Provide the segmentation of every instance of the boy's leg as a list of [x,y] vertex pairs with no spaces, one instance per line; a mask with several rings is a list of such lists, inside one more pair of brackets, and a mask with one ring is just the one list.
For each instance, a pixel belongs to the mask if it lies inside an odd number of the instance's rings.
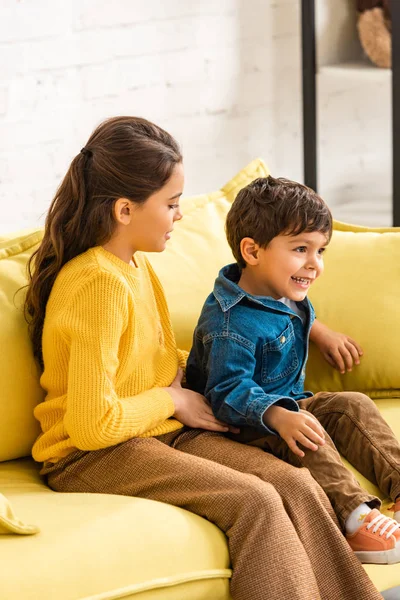
[[300,402],[301,407],[312,413],[322,425],[332,439],[339,452],[370,481],[379,487],[382,493],[389,497],[394,501],[400,497],[400,443],[380,413],[374,402],[366,395],[354,392],[327,393],[323,392]]
[[[380,500],[362,489],[353,475],[344,465],[332,440],[326,432],[325,443],[316,452],[303,448],[306,456],[300,457],[294,454],[280,437],[271,435],[251,441],[246,441],[263,448],[293,465],[304,466],[308,468],[310,472],[327,494],[346,533],[346,537],[351,547],[362,562],[388,564],[400,562],[400,525],[394,521],[384,516],[377,510],[371,508],[380,506]],[[299,403],[303,410],[312,404],[313,398]],[[246,431],[240,433],[244,442]],[[356,467],[361,462],[359,458]]]
[[[343,530],[345,529],[345,522],[350,513],[366,501],[375,507],[380,507],[380,500],[362,489],[355,477],[343,464],[338,451],[328,433],[325,438],[325,445],[320,447],[315,451],[304,448],[305,456],[301,457],[294,454],[283,439],[279,436],[269,435],[261,437],[258,433],[242,431],[238,436],[230,435],[230,437],[235,438],[250,445],[259,447],[288,463],[296,467],[306,467],[328,496]],[[302,409],[302,404],[303,400],[299,402]]]

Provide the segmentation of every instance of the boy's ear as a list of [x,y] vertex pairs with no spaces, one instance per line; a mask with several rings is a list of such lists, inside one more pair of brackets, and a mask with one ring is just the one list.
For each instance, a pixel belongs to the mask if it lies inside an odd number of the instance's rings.
[[252,238],[246,237],[241,240],[240,245],[240,250],[243,258],[246,263],[253,266],[258,264],[258,257],[259,245]]

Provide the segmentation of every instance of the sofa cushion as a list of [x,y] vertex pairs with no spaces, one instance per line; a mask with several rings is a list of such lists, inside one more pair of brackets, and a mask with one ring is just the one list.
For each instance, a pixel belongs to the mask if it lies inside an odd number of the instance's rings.
[[[353,226],[334,221],[334,233],[326,254],[326,273],[311,287],[310,298],[315,306],[318,318],[332,328],[346,333],[358,340],[365,352],[360,366],[345,375],[341,375],[327,364],[316,349],[311,344],[306,386],[313,391],[338,391],[348,389],[365,392],[375,398],[400,397],[400,371],[393,357],[397,355],[397,344],[400,337],[400,319],[393,319],[393,315],[399,315],[400,279],[400,228],[370,228]],[[148,256],[161,280],[166,292],[178,345],[187,351],[191,347],[193,330],[205,299],[212,290],[214,281],[220,267],[234,259],[226,241],[224,227],[226,215],[238,191],[257,177],[266,176],[269,172],[263,161],[258,159],[249,164],[226,186],[216,193],[182,200],[184,219],[175,225],[175,232],[165,252]]]
[[184,218],[174,226],[174,233],[164,252],[147,255],[162,283],[166,294],[178,346],[183,349],[190,350],[192,342],[193,331],[198,319],[204,301],[213,288],[214,282],[220,268],[234,260],[225,235],[225,222],[227,213],[238,192],[256,178],[268,176],[268,170],[262,159],[256,159],[243,169],[230,181],[217,192],[182,199],[181,204]]
[[32,444],[39,432],[38,424],[33,416],[33,410],[37,403],[43,399],[43,393],[39,384],[39,374],[33,357],[26,323],[24,319],[22,307],[24,295],[24,291],[18,292],[26,283],[26,262],[43,236],[41,231],[33,231],[13,236],[3,237],[0,242],[0,346],[1,350],[0,369],[1,390],[0,395],[0,461],[6,460],[30,454]]
[[348,225],[335,222],[332,240],[325,254],[325,272],[310,289],[310,298],[314,305],[317,316],[321,321],[335,330],[345,333],[359,342],[364,351],[360,366],[353,367],[352,372],[342,375],[327,364],[315,347],[311,345],[307,372],[306,387],[314,392],[351,390],[364,392],[374,398],[400,397],[400,371],[397,359],[400,334],[400,228],[375,229]]
[[146,499],[96,494],[66,494],[53,492],[44,483],[38,473],[38,468],[30,458],[0,463],[0,488],[11,502],[16,513],[27,522],[34,522],[41,529],[39,534],[31,536],[0,536],[1,597],[10,600],[49,598],[91,600],[122,598],[173,600],[177,598],[190,600],[208,598],[215,600],[229,600],[230,561],[225,536],[215,525],[185,510]]

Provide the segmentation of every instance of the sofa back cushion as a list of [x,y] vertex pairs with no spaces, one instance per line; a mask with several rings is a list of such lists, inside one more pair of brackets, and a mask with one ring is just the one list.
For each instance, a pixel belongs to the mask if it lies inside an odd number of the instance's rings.
[[26,265],[28,259],[42,238],[42,231],[36,231],[15,236],[3,236],[0,241],[0,359],[0,461],[8,460],[28,455],[31,451],[31,447],[39,432],[38,424],[33,416],[33,408],[43,399],[43,393],[39,384],[39,373],[33,357],[26,324],[23,314],[24,291],[18,292],[26,283]]
[[[352,372],[341,375],[326,363],[316,348],[311,344],[307,372],[306,387],[314,392],[349,390],[362,391],[375,398],[400,397],[400,372],[397,359],[400,334],[400,228],[370,228],[349,225],[334,221],[334,234],[325,256],[325,272],[310,289],[310,298],[315,307],[318,318],[327,325],[356,339],[364,349],[361,365],[354,368]],[[182,200],[184,219],[175,226],[174,235],[165,252],[148,256],[161,280],[165,290],[179,347],[190,350],[193,330],[205,299],[212,289],[219,268],[234,260],[225,238],[224,225],[227,212],[237,192],[252,179],[268,174],[262,161],[256,160],[234,178],[230,184],[215,194]]]
[[[325,273],[311,288],[310,297],[322,322],[355,338],[365,350],[361,365],[343,376],[332,369],[311,345],[306,387],[314,391],[351,389],[365,392],[376,398],[400,396],[400,374],[397,345],[400,338],[399,300],[400,296],[400,229],[371,229],[350,226],[335,222],[333,238],[327,251]],[[194,328],[205,299],[212,290],[215,277],[221,267],[233,260],[225,235],[224,227],[226,215],[238,191],[254,179],[269,174],[262,160],[254,160],[219,191],[181,200],[185,219],[176,223],[174,234],[164,253],[148,255],[165,289],[178,345],[182,349],[190,350]],[[2,350],[0,361],[1,388],[0,395],[0,461],[28,455],[39,430],[38,425],[33,416],[33,408],[43,397],[21,307],[23,295],[14,293],[26,283],[26,261],[41,239],[42,233],[37,231],[14,238],[0,237],[0,343]]]
[[354,367],[352,371],[343,375],[331,368],[324,360],[315,347],[311,345],[307,373],[306,386],[313,391],[336,391],[349,390],[362,391],[375,398],[400,397],[399,341],[400,337],[400,228],[366,228],[335,222],[332,240],[325,254],[325,272],[310,289],[309,296],[314,305],[318,318],[333,329],[345,333],[360,343],[364,351],[360,366]]
[[192,343],[193,332],[206,296],[212,291],[214,282],[220,268],[234,261],[225,233],[225,220],[230,207],[238,192],[256,178],[268,176],[268,169],[262,160],[256,159],[243,169],[230,181],[217,192],[182,199],[181,204],[184,219],[175,223],[173,235],[164,252],[147,254],[165,290],[177,341],[178,347],[189,350]]

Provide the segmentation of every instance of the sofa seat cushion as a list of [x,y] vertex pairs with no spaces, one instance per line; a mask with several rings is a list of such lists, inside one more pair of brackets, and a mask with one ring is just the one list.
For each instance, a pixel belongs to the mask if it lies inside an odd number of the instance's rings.
[[0,535],[0,562],[2,570],[1,597],[9,600],[55,598],[59,600],[105,600],[117,598],[134,598],[138,600],[201,599],[228,600],[230,571],[228,550],[225,535],[211,523],[182,509],[146,499],[96,494],[65,494],[53,492],[44,483],[38,473],[38,467],[30,458],[0,463],[0,489],[9,500],[16,514],[26,522],[38,525],[40,532],[30,537]]

